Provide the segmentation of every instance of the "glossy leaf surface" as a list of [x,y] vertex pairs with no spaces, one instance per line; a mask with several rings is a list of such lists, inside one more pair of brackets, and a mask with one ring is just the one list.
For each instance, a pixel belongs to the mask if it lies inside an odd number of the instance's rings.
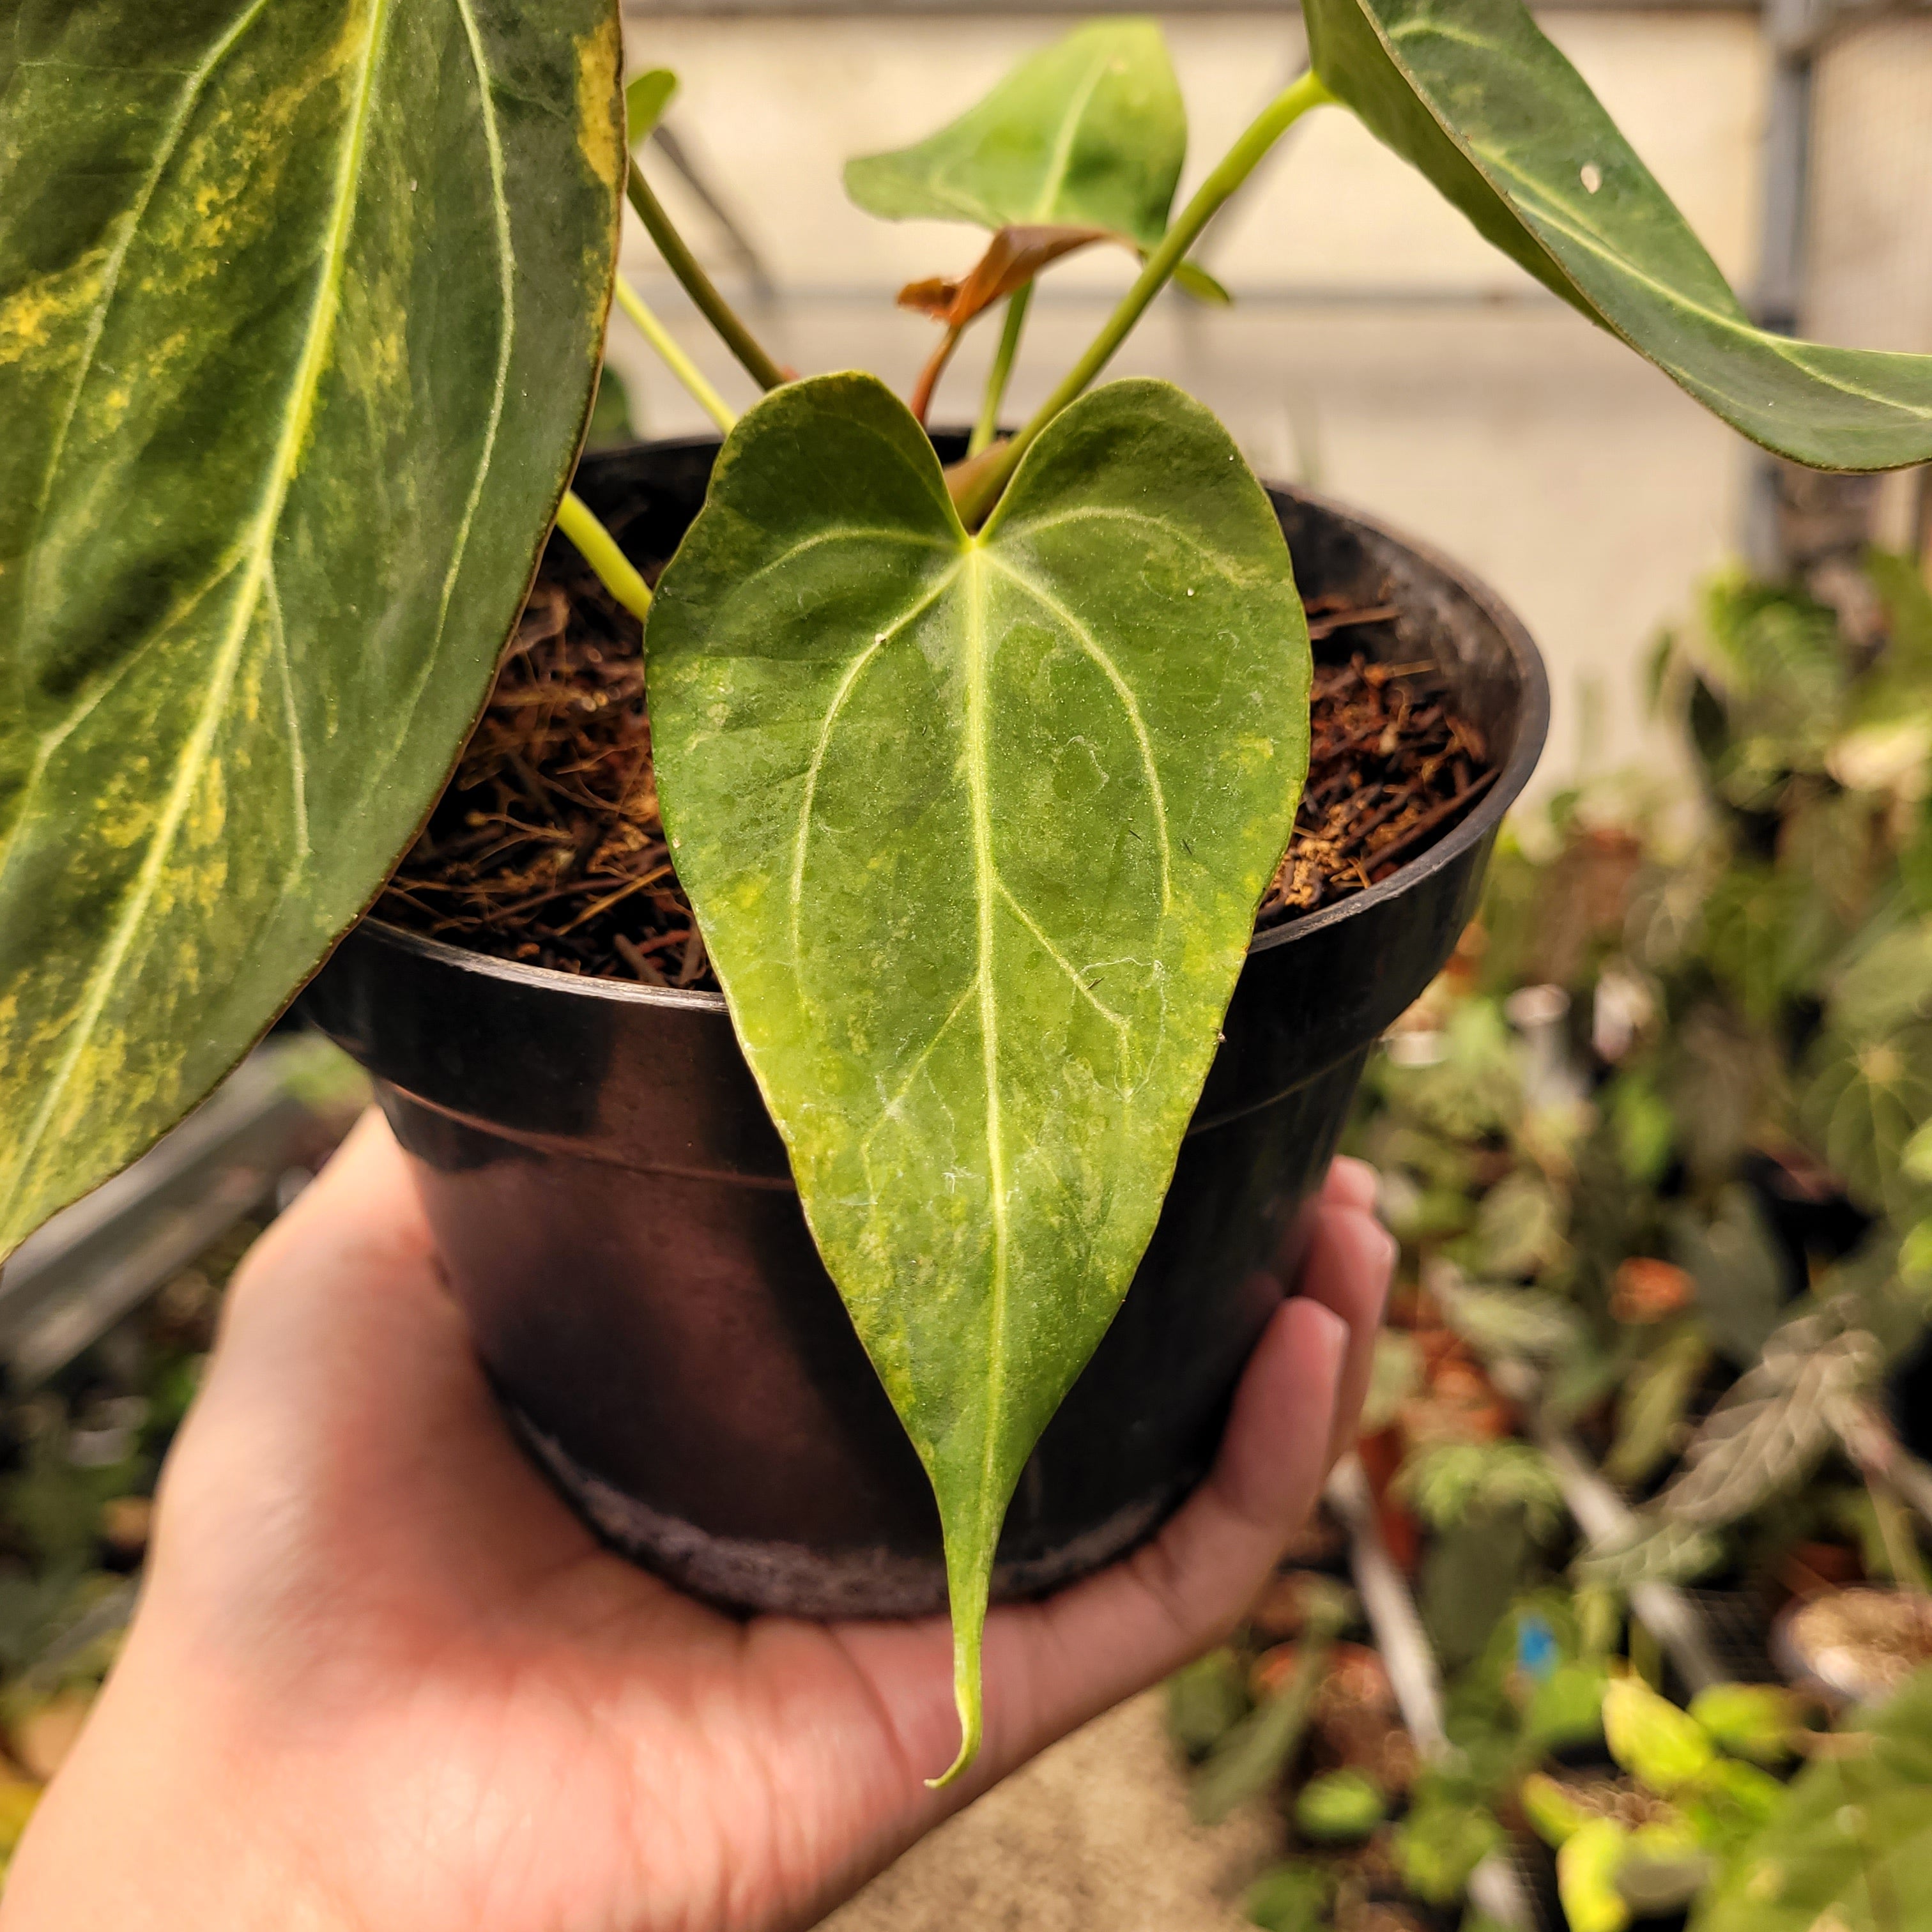
[[845,169],[846,190],[857,206],[885,218],[920,218],[971,222],[995,230],[1012,224],[1054,224],[1119,231],[1150,248],[1161,238],[1185,154],[1185,109],[1159,27],[1148,20],[1124,19],[1088,23],[1022,63],[974,107],[927,139],[905,149],[851,160]]
[[614,253],[624,150],[612,0],[555,0],[540,10],[496,0],[185,0],[158,7],[8,3],[0,27],[0,1252],[170,1126],[233,1064],[370,898],[435,798],[484,695],[568,472],[592,392]]
[[818,1247],[934,1484],[946,1533],[967,1749],[977,1736],[977,1643],[995,1543],[1012,1487],[1036,1439],[1110,1322],[1149,1237],[1247,944],[1255,905],[1286,844],[1306,760],[1308,642],[1286,550],[1268,500],[1210,414],[1166,384],[1124,382],[1095,392],[1054,421],[977,537],[961,526],[932,449],[903,405],[872,376],[846,374],[792,384],[758,403],[725,442],[704,510],[658,586],[646,637],[654,746],[667,827],[746,1053],[782,1133]]
[[1641,352],[1700,401],[1755,441],[1798,460],[1828,468],[1874,470],[1932,458],[1932,357],[1832,347],[1778,336],[1755,327],[1708,254],[1568,60],[1541,33],[1520,0],[1304,0],[1312,63],[1319,77],[1381,140],[1416,166],[1493,243],[1549,286]]

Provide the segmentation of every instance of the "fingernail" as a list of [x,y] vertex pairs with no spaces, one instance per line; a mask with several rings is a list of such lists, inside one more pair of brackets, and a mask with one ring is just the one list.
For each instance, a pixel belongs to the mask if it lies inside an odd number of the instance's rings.
[[1353,1208],[1342,1210],[1347,1226],[1354,1232],[1352,1238],[1361,1244],[1358,1250],[1364,1264],[1391,1275],[1400,1253],[1400,1243],[1387,1227],[1370,1211],[1365,1209]]
[[1348,1326],[1334,1310],[1324,1304],[1306,1298],[1298,1298],[1305,1322],[1312,1320],[1322,1344],[1330,1350],[1338,1365],[1347,1348],[1350,1338]]

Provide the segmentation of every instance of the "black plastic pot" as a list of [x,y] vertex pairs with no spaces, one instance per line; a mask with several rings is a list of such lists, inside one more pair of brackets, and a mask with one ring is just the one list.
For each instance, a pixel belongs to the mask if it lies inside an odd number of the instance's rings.
[[[928,1484],[812,1244],[778,1141],[717,995],[590,980],[506,963],[366,922],[350,935],[306,997],[309,1016],[372,1072],[388,1120],[411,1158],[449,1276],[504,1402],[561,1488],[608,1540],[687,1588],[724,1604],[819,1614],[912,1614],[944,1603],[939,1528]],[[1532,772],[1547,728],[1547,692],[1538,652],[1492,595],[1445,562],[1364,518],[1289,490],[1274,492],[1304,591],[1398,604],[1404,615],[1364,646],[1407,662],[1435,654],[1503,769],[1471,814],[1382,885],[1255,941],[1156,1232],[1117,1320],[1026,1468],[1002,1540],[996,1589],[1010,1595],[1051,1588],[1106,1562],[1147,1533],[1200,1478],[1213,1454],[1234,1380],[1296,1266],[1300,1210],[1330,1160],[1370,1046],[1443,965],[1474,908],[1497,824]],[[647,446],[586,458],[576,486],[639,560],[667,556],[700,504],[715,445]]]

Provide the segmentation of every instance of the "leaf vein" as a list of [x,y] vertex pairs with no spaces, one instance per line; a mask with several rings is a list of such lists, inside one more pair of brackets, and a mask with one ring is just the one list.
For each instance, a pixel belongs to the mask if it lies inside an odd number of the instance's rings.
[[1112,57],[1111,50],[1103,47],[1068,103],[1035,206],[1035,220],[1048,220],[1064,183],[1082,121]]
[[1012,913],[1026,928],[1036,942],[1097,1012],[1114,1028],[1124,1048],[1130,1022],[1102,1002],[1088,986],[1084,979],[1028,911],[996,871],[994,876],[995,887]]
[[865,1135],[862,1146],[868,1150],[876,1135],[895,1118],[934,1052],[979,990],[977,974],[968,981],[939,1025],[918,1052],[892,1096],[882,1106],[880,1115]]
[[897,528],[840,527],[802,539],[777,556],[743,576],[738,582],[740,589],[786,566],[799,556],[829,543],[862,540],[889,541],[951,551],[957,547],[929,533]]
[[[986,602],[983,572],[976,568],[970,574],[965,625],[967,686],[965,761],[970,805],[976,916],[979,1004],[985,1090],[985,1132],[988,1164],[988,1210],[993,1239],[988,1310],[987,1413],[982,1464],[980,1502],[982,1518],[996,1508],[998,1420],[1004,1400],[1010,1234],[999,1077],[998,1012],[993,975],[994,868],[987,754]],[[988,552],[976,545],[973,556],[992,561]]]
[[1107,677],[1127,717],[1135,737],[1150,793],[1159,848],[1163,914],[1172,910],[1172,851],[1165,798],[1150,736],[1136,694],[1108,652],[1062,602],[995,551],[983,548],[980,554],[1060,622]]
[[1237,560],[1216,550],[1201,537],[1164,518],[1125,506],[1083,506],[1022,522],[1004,524],[1000,532],[1002,538],[1010,538],[1075,522],[1089,520],[1120,520],[1149,525],[1175,538],[1208,560],[1230,581],[1239,581],[1249,573]]
[[832,695],[806,772],[789,886],[790,948],[794,965],[800,964],[801,945],[801,910],[812,823],[819,777],[837,719],[860,676],[887,644],[938,602],[958,578],[963,560],[884,630],[852,661]]

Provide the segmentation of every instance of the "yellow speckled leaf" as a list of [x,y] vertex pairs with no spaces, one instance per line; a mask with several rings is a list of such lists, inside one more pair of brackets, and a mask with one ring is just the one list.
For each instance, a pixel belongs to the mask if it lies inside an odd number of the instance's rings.
[[0,0],[0,1254],[57,1208],[130,1159],[203,1096],[274,1016],[373,893],[434,800],[484,694],[568,471],[591,397],[615,254],[623,146],[615,0]]
[[904,406],[870,376],[844,374],[784,386],[749,410],[724,446],[704,508],[659,586],[646,632],[653,740],[667,826],[747,1056],[782,1134],[818,1247],[933,1483],[946,1536],[965,1762],[979,1736],[978,1642],[996,1542],[1012,1489],[1034,1444],[1112,1321],[1149,1238],[1250,938],[1255,907],[1286,844],[1308,757],[1307,632],[1277,518],[1225,430],[1199,405],[1162,382],[1117,382],[1076,401],[1043,431],[981,532],[962,527],[932,448]]

